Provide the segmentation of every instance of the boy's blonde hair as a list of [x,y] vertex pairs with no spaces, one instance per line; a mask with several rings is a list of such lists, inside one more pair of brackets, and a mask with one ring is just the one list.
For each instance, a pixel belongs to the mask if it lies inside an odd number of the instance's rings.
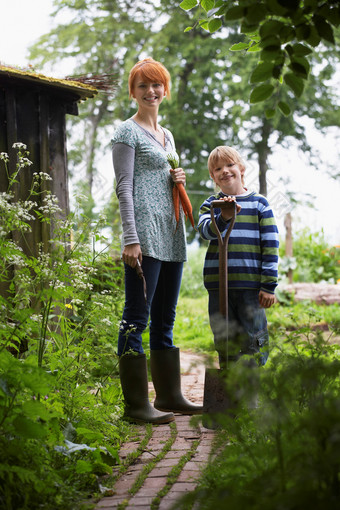
[[[208,168],[210,175],[213,180],[213,170],[221,161],[226,164],[233,163],[238,165],[243,172],[245,171],[245,164],[239,153],[233,148],[228,146],[217,146],[210,154],[208,160]],[[244,184],[244,177],[242,174],[241,179],[243,186]]]

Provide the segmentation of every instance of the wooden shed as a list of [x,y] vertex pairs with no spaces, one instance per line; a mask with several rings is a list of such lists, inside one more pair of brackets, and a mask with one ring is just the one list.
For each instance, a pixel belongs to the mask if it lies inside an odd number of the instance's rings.
[[[95,96],[97,91],[94,87],[75,81],[55,79],[30,71],[25,71],[10,67],[0,65],[0,152],[7,152],[10,157],[9,168],[11,174],[16,169],[16,151],[12,150],[13,143],[20,142],[26,144],[29,151],[29,158],[34,164],[20,174],[18,182],[15,186],[15,199],[27,200],[27,193],[31,184],[34,172],[46,172],[53,178],[48,183],[49,189],[58,199],[60,207],[66,215],[69,211],[66,135],[66,114],[77,115],[79,102]],[[50,227],[38,222],[32,222],[32,231],[25,236],[25,243],[17,239],[26,253],[36,256],[38,252],[38,246],[40,242],[47,248],[51,234]],[[0,193],[8,190],[8,180],[4,165],[0,163]]]

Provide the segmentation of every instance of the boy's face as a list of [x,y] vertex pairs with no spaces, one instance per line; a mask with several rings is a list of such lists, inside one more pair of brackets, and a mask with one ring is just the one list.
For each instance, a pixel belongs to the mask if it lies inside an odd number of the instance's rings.
[[230,195],[235,195],[242,194],[245,190],[242,181],[242,177],[244,173],[244,169],[240,167],[237,163],[229,162],[219,159],[216,164],[211,170],[211,175],[215,183],[219,186],[223,193]]

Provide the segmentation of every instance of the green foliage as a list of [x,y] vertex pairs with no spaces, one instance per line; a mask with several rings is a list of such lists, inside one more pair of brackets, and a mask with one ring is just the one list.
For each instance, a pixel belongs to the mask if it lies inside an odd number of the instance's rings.
[[[229,390],[240,403],[236,411],[236,419],[226,416],[221,419],[222,430],[218,434],[216,440],[217,456],[213,457],[203,473],[197,489],[175,504],[180,510],[197,506],[203,510],[211,510],[216,508],[247,509],[297,508],[309,507],[315,510],[336,507],[339,498],[340,452],[339,376],[340,372],[339,353],[340,313],[338,304],[326,306],[301,303],[283,306],[278,304],[267,310],[271,350],[267,365],[260,369],[251,369],[247,359],[229,368]],[[213,350],[213,342],[207,321],[204,327],[200,321],[208,316],[207,301],[195,296],[196,291],[194,285],[191,295],[187,291],[187,274],[183,273],[183,293],[180,297],[176,321],[181,340],[188,337],[197,321],[200,331],[196,331],[196,343],[193,337],[189,345],[192,350],[205,350]],[[189,265],[203,265],[203,249],[189,253]],[[259,407],[249,406],[249,402],[254,402],[254,390],[258,389]]]
[[[331,344],[318,333],[302,328],[291,333],[279,336],[266,366],[262,369],[250,368],[249,364],[241,362],[230,368],[228,376],[229,390],[240,404],[234,411],[236,418],[224,416],[220,421],[223,428],[218,437],[218,454],[205,471],[197,489],[185,498],[178,508],[187,508],[188,503],[196,503],[201,510],[220,508],[240,509],[307,508],[318,510],[336,507],[340,496],[340,426],[339,385],[340,377],[339,346]],[[254,388],[258,389],[259,406],[254,408],[249,404]]]
[[[127,78],[130,68],[139,59],[149,55],[165,64],[172,77],[172,97],[162,102],[159,121],[173,132],[181,163],[187,174],[187,189],[196,218],[199,207],[212,188],[207,168],[207,156],[216,145],[225,144],[242,148],[243,156],[252,164],[258,161],[261,178],[260,192],[266,195],[266,172],[270,165],[270,156],[276,145],[289,151],[293,140],[307,154],[312,154],[312,149],[307,142],[302,117],[306,115],[314,120],[317,128],[339,124],[337,92],[329,84],[338,60],[338,53],[332,48],[319,45],[317,54],[302,41],[291,41],[287,49],[287,66],[291,59],[296,69],[306,66],[306,58],[313,61],[304,94],[297,101],[291,88],[284,82],[279,86],[282,67],[268,58],[261,60],[263,54],[273,55],[272,49],[277,47],[276,34],[281,26],[281,20],[274,19],[263,22],[262,35],[274,35],[274,39],[262,49],[260,35],[253,33],[239,36],[238,29],[244,7],[234,6],[235,2],[215,2],[215,7],[211,9],[212,1],[187,1],[185,8],[200,7],[192,11],[180,9],[177,0],[162,0],[158,2],[138,0],[134,2],[98,0],[90,3],[61,0],[55,0],[55,15],[51,32],[42,37],[32,49],[31,58],[38,67],[48,62],[53,65],[74,56],[74,75],[94,76],[109,73],[117,80],[116,90],[109,97],[101,92],[96,98],[80,105],[80,116],[70,118],[70,139],[69,166],[73,176],[81,176],[80,188],[87,196],[81,205],[87,216],[95,218],[94,203],[89,197],[103,154],[110,151],[109,143],[117,123],[131,116],[135,111],[135,103],[128,98]],[[119,214],[116,200],[113,195],[107,209],[113,237],[118,235]],[[249,2],[250,17],[261,18],[263,14],[262,3]],[[300,74],[288,66],[287,73],[293,74],[292,84],[298,90]],[[228,12],[228,24],[218,11],[228,5],[232,8]],[[266,99],[266,112],[260,99],[271,91],[273,86],[276,92]],[[188,237],[190,242],[197,234],[189,225]],[[252,89],[260,86],[253,97],[257,102],[249,103]],[[190,22],[199,29],[185,31]],[[221,30],[216,30],[221,19]],[[60,21],[59,13],[65,14]],[[248,37],[253,41],[249,47]],[[250,83],[251,75],[255,81]]]
[[184,265],[182,281],[180,295],[185,297],[198,298],[205,296],[207,292],[203,285],[203,270],[204,260],[206,252],[206,247],[189,249],[188,252],[188,261]]
[[285,251],[285,242],[281,243],[280,250],[280,255],[281,259],[280,266],[280,273],[283,274],[287,273],[289,269],[293,269],[293,282],[325,282],[333,284],[337,283],[340,277],[340,248],[337,246],[330,246],[325,239],[323,232],[311,232],[307,227],[298,232],[294,239],[294,257],[287,257],[284,255]]
[[[251,1],[247,0],[192,1],[185,0],[180,3],[180,7],[187,11],[197,7],[202,7],[199,20],[190,29],[197,25],[212,33],[219,29],[224,23],[228,25],[237,21],[246,40],[231,47],[233,51],[251,52],[255,50],[259,52],[259,60],[253,72],[252,83],[267,82],[253,88],[250,98],[251,103],[262,102],[273,96],[278,94],[280,88],[287,86],[297,99],[301,97],[309,77],[311,64],[311,56],[317,47],[322,45],[337,44],[335,35],[340,23],[340,4],[339,0],[334,0],[327,5],[323,0],[282,2],[274,0]],[[288,115],[289,105],[281,101],[280,109]]]
[[[62,219],[56,198],[40,188],[41,181],[49,178],[48,174],[35,174],[27,201],[15,201],[11,188],[18,180],[18,176],[30,164],[25,144],[14,144],[18,151],[16,168],[12,175],[8,174],[8,156],[2,152],[0,164],[4,164],[10,185],[8,191],[0,194],[1,221],[0,228],[0,280],[2,284],[0,315],[0,506],[7,509],[76,509],[78,500],[98,491],[97,476],[110,472],[113,465],[117,463],[119,444],[128,431],[121,422],[121,399],[117,376],[116,340],[122,305],[122,266],[113,249],[109,255],[96,250],[96,242],[105,242],[100,232],[105,223],[103,218],[95,224],[74,215]],[[19,232],[23,238],[30,234],[31,222],[53,224],[54,237],[47,252],[41,245],[37,258],[25,253],[16,241],[13,231]],[[83,225],[83,230],[73,231],[74,224]]]

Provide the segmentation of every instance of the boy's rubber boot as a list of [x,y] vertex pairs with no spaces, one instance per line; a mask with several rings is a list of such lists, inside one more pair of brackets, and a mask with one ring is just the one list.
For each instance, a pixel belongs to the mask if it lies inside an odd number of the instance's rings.
[[191,415],[202,413],[203,407],[199,405],[194,404],[188,400],[182,395],[181,386],[180,361],[180,353],[179,348],[174,347],[167,349],[150,351],[150,363],[152,379],[155,388],[156,396],[154,404],[155,408],[164,411],[170,411],[182,414]]
[[125,406],[124,419],[134,422],[141,423],[146,423],[161,424],[168,423],[174,420],[174,414],[161,412],[153,407],[149,401],[148,393],[147,363],[145,354],[137,354],[135,355],[127,354],[120,357],[119,362],[119,369],[121,384],[125,402]]

